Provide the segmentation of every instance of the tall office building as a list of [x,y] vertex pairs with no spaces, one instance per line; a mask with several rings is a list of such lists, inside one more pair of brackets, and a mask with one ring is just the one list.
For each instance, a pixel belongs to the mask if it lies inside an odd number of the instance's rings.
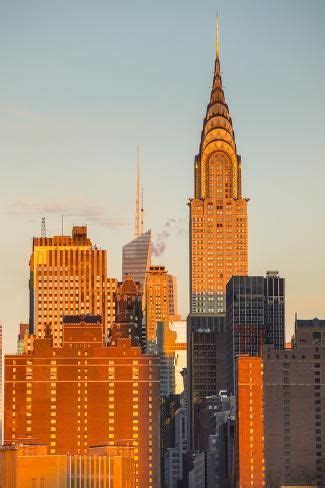
[[131,275],[135,282],[139,282],[144,290],[144,288],[146,273],[151,264],[152,247],[151,236],[151,230],[144,232],[144,224],[143,191],[142,194],[142,198],[140,198],[141,189],[140,164],[140,148],[137,146],[137,161],[136,184],[136,198],[135,221],[135,238],[124,246],[122,249],[122,281],[126,275]]
[[145,287],[145,319],[146,327],[147,349],[148,352],[156,352],[157,348],[157,326],[158,322],[169,322],[170,316],[170,308],[169,301],[170,297],[169,286],[169,280],[167,272],[164,266],[150,266],[150,267],[147,273]]
[[189,399],[188,412],[189,418],[187,423],[189,443],[192,449],[197,449],[197,444],[195,440],[195,433],[196,429],[195,420],[195,404],[200,399],[217,394],[222,390],[226,389],[227,385],[226,352],[225,327],[225,321],[224,316],[204,316],[195,315],[188,317],[187,336],[187,356]]
[[103,340],[101,316],[72,317],[68,316],[64,318],[62,347],[53,345],[51,336],[34,340],[33,354],[5,355],[5,444],[31,442],[49,445],[50,454],[87,454],[88,446],[110,445],[129,445],[134,448],[134,457],[136,464],[136,488],[156,488],[160,487],[159,356],[144,355],[139,347],[132,347],[130,339],[119,339],[115,346],[106,346]]
[[187,321],[188,325],[187,341],[188,348],[189,388],[189,438],[193,449],[193,404],[196,396],[209,396],[217,393],[226,386],[225,317],[225,296],[227,281],[234,275],[248,275],[248,234],[247,199],[242,197],[241,171],[241,159],[237,152],[232,122],[222,85],[219,51],[218,26],[216,36],[216,51],[213,84],[210,98],[203,124],[199,152],[194,161],[194,197],[189,200],[190,254],[190,314]]
[[273,344],[276,349],[284,348],[285,324],[285,280],[279,276],[278,272],[269,272],[265,276],[233,276],[227,285],[226,343],[227,355],[227,381],[228,389],[234,392],[236,369],[236,360],[239,355],[246,354],[253,356],[260,356],[263,343]]
[[140,283],[144,288],[145,279],[147,270],[150,268],[151,262],[152,247],[151,236],[151,230],[148,231],[136,237],[122,248],[122,279],[129,273],[135,281]]
[[[244,488],[263,488],[265,484],[264,449],[264,425],[263,402],[263,362],[261,357],[239,356],[238,361],[237,405],[237,413],[236,438],[237,450],[237,474],[238,486]],[[269,487],[272,485],[265,485]]]
[[195,157],[194,166],[195,196],[189,201],[190,215],[190,308],[191,314],[216,314],[225,312],[225,295],[227,281],[234,275],[248,275],[248,238],[247,199],[242,198],[241,171],[241,159],[237,152],[232,122],[222,87],[217,28],[217,39],[214,75],[211,95],[203,125],[199,154]]
[[277,349],[283,349],[285,345],[285,282],[284,278],[281,278],[278,271],[267,271],[264,281],[264,308],[265,306],[264,314],[265,318],[264,329],[264,342],[267,344],[272,344]]
[[263,354],[264,370],[264,441],[266,486],[270,487],[304,485],[321,487],[325,486],[325,471],[324,467],[325,449],[325,320],[311,319],[313,320],[297,320],[295,326],[295,337],[292,349],[277,350],[272,346],[264,346]]
[[64,315],[73,314],[98,314],[102,316],[103,331],[106,335],[109,324],[113,319],[112,286],[115,282],[107,279],[107,252],[96,248],[87,236],[87,228],[74,226],[72,230],[72,236],[37,237],[33,238],[33,248],[30,260],[30,333],[39,338],[44,337],[46,328],[50,326],[55,346],[62,342],[62,319]]

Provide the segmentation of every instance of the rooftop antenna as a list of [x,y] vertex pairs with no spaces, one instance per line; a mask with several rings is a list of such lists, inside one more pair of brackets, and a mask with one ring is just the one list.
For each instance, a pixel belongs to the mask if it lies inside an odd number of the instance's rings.
[[64,215],[62,212],[61,217],[61,236],[65,235],[64,234]]
[[135,237],[139,237],[141,233],[141,224],[140,197],[140,149],[138,145],[137,147],[137,164],[136,185],[136,205],[135,226]]
[[144,228],[144,197],[143,186],[141,189],[141,221],[140,228],[141,234],[143,234]]
[[42,238],[46,238],[46,221],[45,217],[43,217],[41,223],[41,236]]

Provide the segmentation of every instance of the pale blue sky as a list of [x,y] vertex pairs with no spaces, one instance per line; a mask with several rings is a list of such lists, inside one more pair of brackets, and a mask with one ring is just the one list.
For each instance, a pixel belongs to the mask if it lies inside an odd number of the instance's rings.
[[175,219],[165,252],[159,259],[179,279],[179,299],[183,316],[187,313],[188,277],[187,200],[193,193],[193,158],[198,149],[202,122],[209,97],[213,68],[215,12],[219,9],[221,61],[225,91],[235,127],[237,145],[243,161],[243,194],[251,198],[249,205],[250,274],[263,274],[268,269],[278,269],[287,280],[287,326],[292,326],[295,310],[302,317],[325,316],[325,257],[324,244],[325,174],[324,165],[325,143],[324,46],[325,4],[324,0],[232,0],[98,1],[32,1],[2,0],[0,5],[0,144],[1,190],[0,319],[5,327],[6,349],[14,350],[18,323],[28,319],[28,265],[32,236],[39,234],[41,217],[46,216],[48,235],[60,232],[60,211],[64,209],[66,232],[75,223],[88,223],[90,237],[100,246],[109,249],[109,275],[120,277],[121,245],[132,238],[133,226],[135,162],[136,146],[141,145],[146,217],[146,227],[152,227],[155,237],[169,219]]

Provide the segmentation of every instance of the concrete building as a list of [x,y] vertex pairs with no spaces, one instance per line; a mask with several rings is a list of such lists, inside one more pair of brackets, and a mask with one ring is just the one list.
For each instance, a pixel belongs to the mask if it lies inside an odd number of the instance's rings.
[[140,283],[144,289],[146,273],[149,269],[151,265],[152,246],[151,237],[151,230],[148,231],[139,235],[123,247],[122,254],[122,280],[128,274],[132,276],[135,281]]
[[325,486],[325,472],[324,468],[325,448],[325,320],[312,319],[314,320],[296,320],[295,327],[295,339],[292,349],[277,350],[270,346],[265,346],[263,351],[264,373],[264,420],[266,487],[271,488],[280,486],[305,485],[311,485],[321,487]]
[[236,436],[237,458],[237,486],[240,488],[263,488],[265,484],[264,445],[264,423],[263,400],[263,362],[261,357],[239,356],[238,361],[237,408]]
[[169,301],[170,297],[169,282],[167,271],[164,266],[150,266],[146,276],[145,291],[145,320],[146,328],[147,350],[150,353],[157,353],[157,326],[158,322],[170,322],[170,306]]
[[126,275],[123,281],[118,283],[117,289],[115,294],[116,306],[116,323],[113,324],[110,331],[110,344],[112,341],[112,334],[117,333],[117,326],[120,332],[120,337],[130,337],[133,345],[140,345],[144,351],[145,347],[145,340],[143,326],[142,322],[143,318],[142,303],[143,293],[141,285],[133,280],[132,275]]
[[180,320],[180,317],[178,313],[178,307],[177,286],[177,280],[176,276],[169,274],[168,273],[169,287],[169,309],[170,319],[173,321]]
[[90,448],[87,455],[49,455],[46,445],[27,444],[23,445],[4,446],[0,450],[0,486],[7,488],[78,488],[86,485],[90,488],[100,487],[115,488],[135,488],[135,468],[133,448],[121,446],[106,446]]
[[30,260],[30,279],[29,283],[30,293],[30,333],[39,338],[43,338],[47,327],[51,328],[54,345],[60,345],[62,340],[62,319],[64,315],[93,314],[102,315],[103,334],[107,333],[108,325],[114,321],[113,282],[107,280],[107,251],[96,248],[87,236],[87,226],[80,227],[74,226],[72,230],[72,236],[34,237],[32,253]]
[[63,324],[62,347],[54,347],[51,335],[41,339],[35,339],[32,354],[5,355],[5,444],[25,441],[47,444],[50,449],[50,454],[87,454],[88,446],[125,444],[126,440],[133,447],[136,465],[135,478],[135,486],[141,488],[156,488],[160,486],[160,455],[159,406],[159,356],[143,355],[141,349],[131,345],[130,339],[118,339],[116,346],[107,347],[103,341],[101,316],[88,316],[84,317],[66,317]]

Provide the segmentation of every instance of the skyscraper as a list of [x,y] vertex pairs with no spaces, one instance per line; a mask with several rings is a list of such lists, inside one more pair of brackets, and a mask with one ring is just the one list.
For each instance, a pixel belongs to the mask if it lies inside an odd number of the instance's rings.
[[248,271],[248,238],[247,199],[242,198],[241,169],[241,159],[237,152],[233,127],[222,85],[219,55],[218,28],[217,29],[216,56],[212,91],[202,129],[199,153],[195,158],[194,165],[195,197],[189,201],[190,215],[190,310],[191,314],[216,314],[225,312],[225,298],[226,284],[232,275],[246,275]]
[[276,349],[283,349],[285,332],[285,280],[279,276],[278,272],[268,271],[265,276],[233,276],[227,285],[226,299],[227,303],[226,326],[226,334],[228,390],[232,391],[235,380],[236,366],[236,359],[241,354],[247,354],[251,356],[260,356],[263,343],[273,344]]
[[261,488],[265,487],[264,444],[264,427],[263,404],[263,362],[261,357],[239,356],[238,361],[237,407],[237,452],[238,486],[244,488],[248,487]]
[[98,314],[102,316],[103,331],[106,335],[108,326],[113,317],[111,317],[112,311],[111,283],[107,278],[107,252],[96,248],[87,236],[87,228],[74,226],[72,230],[72,236],[37,237],[33,238],[33,248],[30,260],[30,333],[39,338],[44,337],[46,328],[50,327],[55,345],[59,345],[62,340],[62,321],[63,315],[92,314]]
[[136,282],[140,282],[143,287],[145,282],[146,271],[150,268],[151,262],[152,245],[151,240],[151,230],[148,231],[136,237],[130,242],[123,246],[122,253],[122,279],[128,274],[130,274]]
[[198,400],[209,396],[217,394],[227,386],[226,376],[226,347],[224,325],[224,316],[192,316],[188,328],[187,348],[188,356],[188,365],[189,405],[188,438],[192,449],[197,449],[197,445],[195,437],[196,426],[195,409],[195,405]]
[[145,349],[146,338],[144,336],[145,332],[143,328],[142,320],[143,316],[142,305],[143,291],[140,283],[134,281],[131,275],[126,275],[123,281],[118,283],[117,290],[115,294],[116,300],[116,324],[114,323],[111,328],[112,333],[117,332],[117,326],[120,331],[121,337],[131,337],[133,345],[141,345],[142,349]]
[[242,197],[241,170],[241,159],[237,152],[232,121],[223,91],[219,54],[218,24],[216,34],[216,51],[213,84],[210,98],[203,124],[199,152],[194,161],[194,198],[189,199],[190,257],[190,314],[187,320],[188,363],[189,373],[189,438],[193,449],[193,435],[194,427],[193,406],[197,394],[201,397],[215,394],[226,387],[225,317],[225,296],[227,281],[234,275],[246,275],[248,271],[248,239],[247,200]]
[[285,282],[284,278],[281,278],[278,271],[267,271],[266,276],[264,279],[264,313],[265,319],[264,342],[267,344],[273,344],[276,349],[283,349],[285,344]]
[[33,354],[5,355],[5,444],[28,442],[34,442],[49,445],[50,454],[69,454],[86,455],[89,446],[107,445],[111,446],[128,445],[134,448],[134,457],[136,464],[136,488],[159,488],[160,477],[159,426],[159,356],[144,355],[139,347],[132,347],[130,339],[118,339],[116,345],[107,347],[103,340],[101,316],[70,317],[66,316],[63,325],[63,338],[61,347],[54,346],[50,336],[40,339],[35,339]]
[[129,273],[137,283],[138,281],[144,289],[146,273],[151,264],[152,245],[151,238],[151,229],[143,233],[144,224],[143,215],[144,217],[143,198],[140,206],[140,192],[141,188],[140,177],[140,151],[138,146],[137,151],[137,163],[136,186],[136,200],[135,223],[135,238],[124,246],[122,250],[122,281]]
[[147,352],[156,352],[157,347],[157,322],[169,322],[170,314],[170,308],[169,301],[170,297],[169,282],[167,271],[164,266],[150,266],[150,267],[147,273],[145,287],[145,318],[146,326],[147,348]]

